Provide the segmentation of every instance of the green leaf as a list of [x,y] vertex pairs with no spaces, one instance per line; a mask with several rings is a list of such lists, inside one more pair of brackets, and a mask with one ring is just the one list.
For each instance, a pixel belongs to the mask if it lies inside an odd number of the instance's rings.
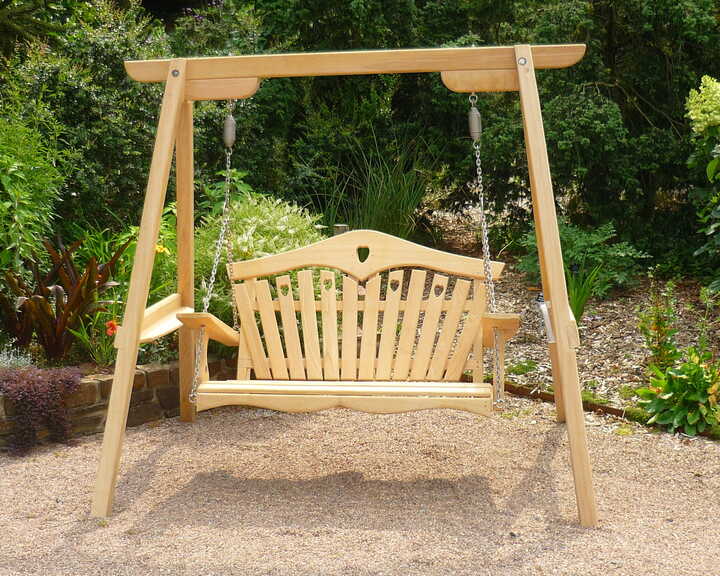
[[700,413],[697,411],[692,411],[687,413],[687,422],[692,425],[696,424],[700,418]]

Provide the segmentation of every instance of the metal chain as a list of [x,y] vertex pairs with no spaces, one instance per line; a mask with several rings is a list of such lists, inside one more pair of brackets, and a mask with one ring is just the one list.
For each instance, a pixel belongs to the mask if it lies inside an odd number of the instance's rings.
[[[228,265],[232,260],[232,252],[230,239],[226,237],[229,225],[231,189],[231,173],[233,146],[225,146],[225,168],[224,199],[222,211],[222,219],[220,229],[216,243],[214,253],[210,276],[206,287],[206,291],[202,301],[202,312],[207,314],[214,289],[218,268],[224,247]],[[200,367],[205,337],[205,328],[201,326],[195,348],[195,361],[192,388],[189,394],[189,401],[194,404],[197,398],[197,391],[200,381]],[[234,298],[231,298],[234,328],[237,330],[239,326],[238,315]],[[232,115],[235,108],[235,100],[230,100],[227,105],[228,115]]]
[[[484,283],[486,288],[486,298],[489,311],[494,314],[497,310],[497,306],[494,281],[492,271],[489,241],[489,229],[486,212],[481,153],[481,127],[478,136],[473,142],[473,146],[475,158],[476,178],[471,184],[471,190],[477,198],[480,215],[482,250],[483,254]],[[498,384],[496,392],[496,401],[504,401],[504,379],[501,372],[499,348],[499,335],[497,329],[494,329],[493,352],[494,381]],[[471,109],[476,107],[477,95],[473,92],[469,98]]]

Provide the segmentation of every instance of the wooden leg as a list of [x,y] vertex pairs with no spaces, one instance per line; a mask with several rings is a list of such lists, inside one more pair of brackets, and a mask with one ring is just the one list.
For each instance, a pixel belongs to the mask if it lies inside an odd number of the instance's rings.
[[[567,425],[571,461],[580,523],[584,526],[594,526],[597,522],[597,511],[592,481],[592,477],[574,346],[577,345],[577,327],[569,307],[560,240],[543,123],[531,49],[526,45],[515,46],[518,81],[527,150],[527,156],[543,288],[546,300],[550,304],[549,312],[556,343],[549,346],[556,389],[563,401],[558,406],[564,406],[564,415]],[[563,416],[559,411],[558,418]]]
[[104,517],[109,516],[112,510],[116,480],[118,474],[130,399],[131,395],[138,350],[136,346],[132,348],[122,347],[118,349],[103,441],[101,457],[96,483],[91,512],[93,516]]
[[[176,147],[176,181],[177,217],[177,247],[178,293],[180,294],[182,306],[194,308],[194,171],[193,148],[193,102],[185,102],[181,108]],[[191,329],[183,326],[179,331],[179,391],[180,421],[193,422],[196,416],[195,406],[189,401],[189,395],[192,385],[194,371],[195,349],[194,337]]]
[[115,344],[118,350],[101,454],[91,512],[93,516],[105,517],[111,513],[125,430],[144,312],[147,300],[154,260],[155,251],[170,170],[180,108],[184,94],[185,60],[173,60],[170,65],[158,126],[141,222],[122,327],[117,334]]

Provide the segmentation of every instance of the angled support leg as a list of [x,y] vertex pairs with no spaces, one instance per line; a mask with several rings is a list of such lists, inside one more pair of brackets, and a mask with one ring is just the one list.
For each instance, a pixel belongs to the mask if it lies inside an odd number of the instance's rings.
[[101,454],[91,512],[93,516],[104,517],[111,513],[125,430],[138,350],[142,320],[147,300],[157,241],[180,112],[185,93],[185,60],[179,59],[171,61],[162,103],[140,228],[123,323],[114,343],[118,350]]
[[557,220],[539,98],[531,48],[526,45],[515,46],[515,53],[521,105],[522,109],[538,249],[540,254],[542,283],[546,298],[551,304],[549,311],[556,342],[550,352],[553,365],[554,384],[562,399],[566,418],[576,497],[580,521],[583,526],[595,526],[597,522],[597,511],[587,444],[584,416],[579,385],[575,349],[577,342],[577,329],[569,307]]

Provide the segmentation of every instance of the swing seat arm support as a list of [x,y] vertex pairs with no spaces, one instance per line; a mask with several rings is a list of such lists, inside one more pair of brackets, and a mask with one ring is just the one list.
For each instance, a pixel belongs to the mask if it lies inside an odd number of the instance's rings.
[[219,342],[225,345],[238,347],[239,343],[239,333],[214,315],[210,313],[196,312],[178,313],[177,318],[183,325],[195,331],[205,328],[205,332],[208,338]]

